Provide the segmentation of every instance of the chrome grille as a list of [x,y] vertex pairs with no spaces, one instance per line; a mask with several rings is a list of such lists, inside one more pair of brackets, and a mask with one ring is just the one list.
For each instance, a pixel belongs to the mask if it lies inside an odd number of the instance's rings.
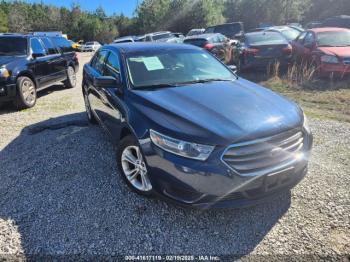
[[303,134],[300,130],[292,130],[280,134],[265,138],[243,143],[232,145],[226,150],[222,158],[224,163],[241,175],[257,175],[265,173],[295,161],[295,157],[297,153],[302,151],[304,139]]
[[350,57],[346,57],[343,59],[343,63],[346,65],[350,65]]

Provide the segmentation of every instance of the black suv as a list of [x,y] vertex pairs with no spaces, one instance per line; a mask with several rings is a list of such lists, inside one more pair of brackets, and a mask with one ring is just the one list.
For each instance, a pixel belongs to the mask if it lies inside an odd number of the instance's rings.
[[19,34],[0,34],[0,102],[13,101],[18,109],[30,108],[35,105],[38,91],[60,82],[64,82],[65,86],[72,89],[76,84],[76,75],[79,65],[78,58],[71,45],[68,40],[61,36],[56,35],[52,36],[32,34],[23,35]]

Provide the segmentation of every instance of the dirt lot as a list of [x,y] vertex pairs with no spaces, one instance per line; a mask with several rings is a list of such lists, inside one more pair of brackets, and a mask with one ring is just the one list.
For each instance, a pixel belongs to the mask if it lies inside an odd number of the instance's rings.
[[[28,256],[37,254],[46,255],[129,255],[133,254],[146,255],[192,254],[197,255],[234,255],[238,257],[258,259],[270,259],[274,256],[309,259],[316,256],[349,260],[350,244],[350,123],[311,118],[311,126],[315,136],[315,144],[308,175],[292,192],[278,197],[266,204],[243,210],[202,211],[182,209],[159,200],[142,198],[129,191],[117,173],[113,148],[100,128],[87,125],[80,85],[73,89],[65,89],[61,86],[55,86],[41,93],[35,108],[18,112],[10,107],[0,107],[0,259],[11,255]],[[89,59],[89,54],[79,54],[81,65]],[[78,78],[81,83],[81,69]]]

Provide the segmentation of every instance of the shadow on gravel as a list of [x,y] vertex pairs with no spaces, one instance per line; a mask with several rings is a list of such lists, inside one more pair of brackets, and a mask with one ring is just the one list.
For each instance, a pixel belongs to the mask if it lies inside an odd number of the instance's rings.
[[78,113],[48,120],[25,128],[22,133],[0,152],[0,219],[11,220],[18,226],[22,247],[26,256],[38,254],[43,255],[121,255],[141,254],[145,255],[176,254],[213,255],[231,255],[242,256],[250,253],[285,213],[290,205],[290,194],[285,194],[266,204],[243,210],[217,210],[201,211],[189,209],[185,210],[156,199],[145,199],[129,191],[116,171],[114,149],[100,128],[88,125],[84,113]]
[[[39,100],[41,96],[42,97],[51,94],[55,92],[64,91],[62,90],[68,89],[62,84],[57,84],[44,89],[45,90],[39,91],[37,94]],[[18,111],[17,109],[12,102],[3,102],[5,103],[0,103],[0,115],[6,114]]]

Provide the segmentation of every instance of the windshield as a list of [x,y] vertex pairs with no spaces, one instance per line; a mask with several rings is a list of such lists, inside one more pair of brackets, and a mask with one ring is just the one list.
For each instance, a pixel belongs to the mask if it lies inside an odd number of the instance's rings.
[[0,37],[0,55],[5,56],[15,56],[26,55],[27,53],[27,40],[26,38],[18,37],[19,38],[13,37]]
[[136,54],[130,54],[126,59],[129,72],[129,77],[134,88],[143,88],[160,85],[167,85],[172,86],[188,84],[195,82],[221,80],[234,80],[236,77],[230,70],[209,54],[200,50],[184,50],[179,49],[175,50],[165,50],[153,51],[149,53],[144,52]]
[[293,29],[284,29],[286,30],[281,30],[281,33],[290,41],[295,40],[299,35],[301,33],[297,30]]
[[247,34],[246,37],[248,43],[253,46],[256,45],[271,45],[286,44],[286,40],[278,33],[258,33],[254,34]]
[[94,45],[94,42],[88,42],[84,45]]
[[345,46],[350,46],[350,31],[339,31],[337,32],[322,32],[317,34],[317,45],[320,46],[340,47]]
[[151,38],[153,38],[153,40],[158,40],[166,38],[170,38],[174,36],[170,33],[165,33],[163,34],[155,35]]

